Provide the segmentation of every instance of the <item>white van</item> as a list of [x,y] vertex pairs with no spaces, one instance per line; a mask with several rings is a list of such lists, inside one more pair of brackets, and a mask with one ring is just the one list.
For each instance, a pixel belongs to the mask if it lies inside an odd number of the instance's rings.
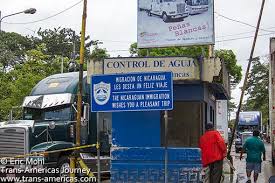
[[188,8],[186,3],[185,0],[152,0],[151,5],[151,9],[149,12],[149,16],[153,15],[152,14],[160,16],[163,20],[165,22],[167,22],[172,19],[182,19],[185,17],[189,16]]

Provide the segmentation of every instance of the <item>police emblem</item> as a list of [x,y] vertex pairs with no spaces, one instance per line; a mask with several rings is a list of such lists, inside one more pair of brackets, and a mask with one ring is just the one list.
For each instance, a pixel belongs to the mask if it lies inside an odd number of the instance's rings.
[[103,105],[107,103],[109,101],[110,97],[111,89],[111,85],[107,83],[101,82],[97,84],[94,84],[93,92],[93,96],[95,101],[98,105]]

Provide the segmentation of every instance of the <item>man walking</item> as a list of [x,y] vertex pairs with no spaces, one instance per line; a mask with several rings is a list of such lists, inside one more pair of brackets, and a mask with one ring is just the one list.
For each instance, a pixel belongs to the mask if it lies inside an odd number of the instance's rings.
[[261,169],[262,155],[263,153],[263,158],[264,162],[266,160],[265,149],[264,143],[262,141],[259,137],[260,133],[258,130],[254,130],[253,133],[253,137],[248,138],[243,146],[243,148],[240,156],[240,160],[241,160],[243,156],[243,152],[246,151],[247,153],[246,163],[246,167],[247,179],[248,177],[247,183],[251,183],[251,179],[250,177],[253,170],[254,172],[254,176],[253,174],[254,180],[255,183],[256,183],[258,178],[258,174],[261,173]]
[[226,154],[226,146],[224,140],[221,136],[219,132],[215,130],[214,129],[212,124],[208,123],[206,126],[206,130],[205,135],[201,136],[199,146],[201,148],[202,154],[202,161],[203,167],[205,167],[209,166],[210,170],[210,183],[220,183],[222,174],[223,166],[223,159],[225,158]]

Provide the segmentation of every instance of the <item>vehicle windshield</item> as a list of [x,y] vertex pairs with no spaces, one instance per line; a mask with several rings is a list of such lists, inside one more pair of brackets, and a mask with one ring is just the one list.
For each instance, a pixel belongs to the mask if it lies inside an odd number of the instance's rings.
[[257,129],[258,129],[258,128],[257,124],[256,126],[240,125],[238,128],[238,131],[241,132],[250,131],[251,132]]
[[71,107],[69,106],[59,106],[61,107],[57,107],[45,109],[43,109],[25,108],[24,110],[23,119],[28,120],[43,121],[55,120],[56,121],[68,121],[72,119],[72,114]]
[[187,0],[187,4],[191,6],[208,5],[208,0]]
[[164,2],[176,2],[176,0],[164,0]]

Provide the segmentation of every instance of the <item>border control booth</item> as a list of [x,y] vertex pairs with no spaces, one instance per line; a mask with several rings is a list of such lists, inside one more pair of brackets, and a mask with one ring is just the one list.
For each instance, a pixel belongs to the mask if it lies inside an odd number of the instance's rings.
[[[140,72],[167,71],[173,71],[173,110],[168,111],[168,120],[166,140],[165,135],[164,111],[150,111],[112,112],[112,138],[111,161],[111,182],[164,182],[165,178],[165,162],[167,162],[167,172],[168,182],[198,182],[202,181],[202,173],[201,153],[199,147],[199,138],[204,132],[205,123],[212,123],[216,126],[216,100],[228,100],[229,92],[228,74],[223,63],[217,58],[207,58],[167,57],[125,58],[115,58],[105,59],[102,66],[104,74]],[[165,161],[165,151],[167,151],[167,161]],[[165,149],[165,141],[168,145]],[[227,113],[223,115],[227,118]]]

